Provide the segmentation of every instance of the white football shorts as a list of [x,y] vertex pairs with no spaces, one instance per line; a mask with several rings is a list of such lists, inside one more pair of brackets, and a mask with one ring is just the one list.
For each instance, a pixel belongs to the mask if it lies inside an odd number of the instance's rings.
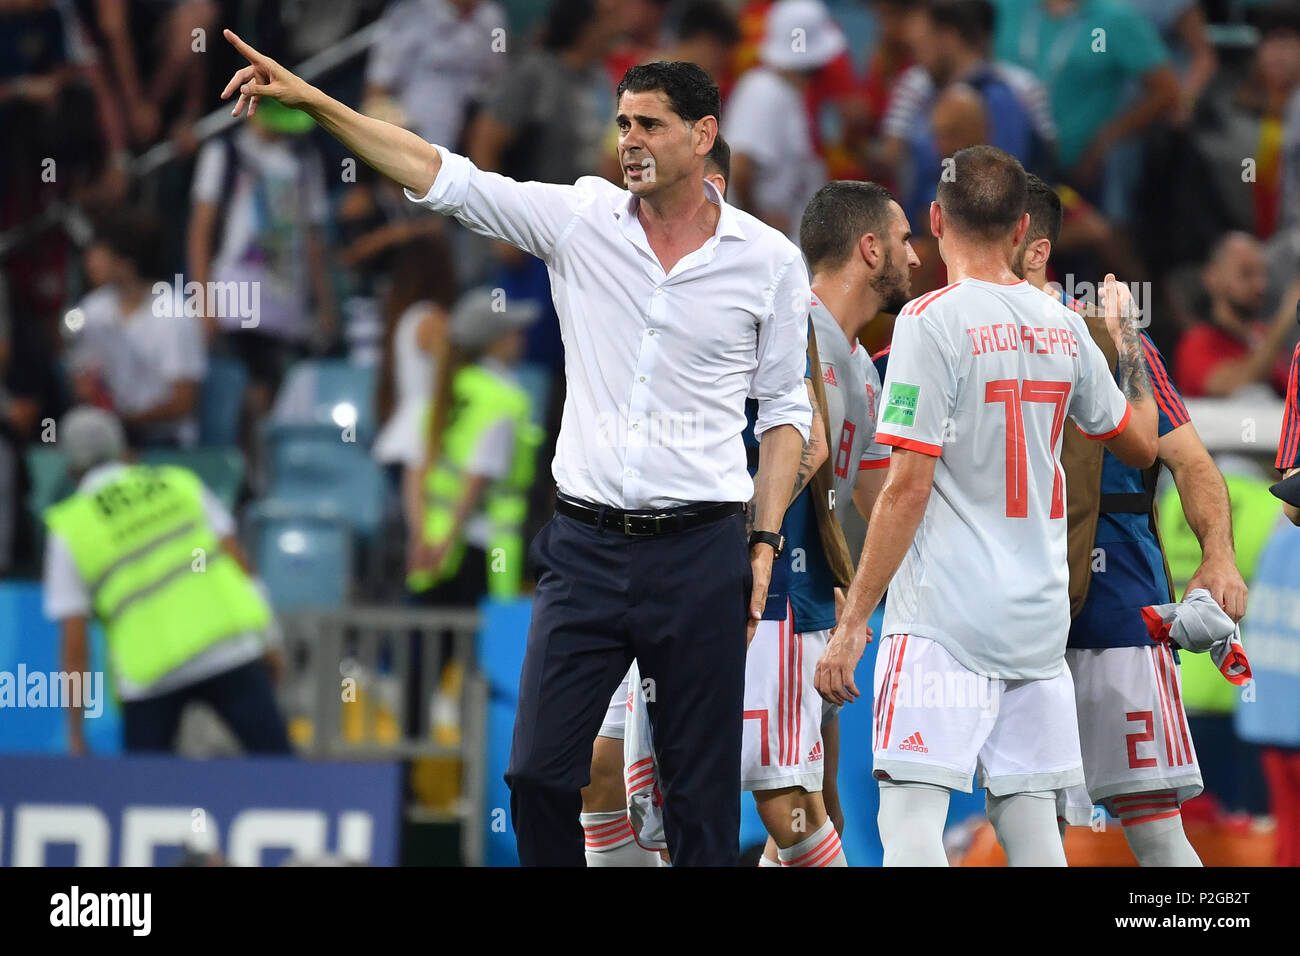
[[631,697],[629,693],[629,679],[633,669],[630,669],[610,699],[606,715],[597,736],[615,739],[624,739],[626,718],[631,706]]
[[628,806],[628,815],[635,841],[644,849],[662,850],[667,848],[662,809],[662,799],[648,707],[642,691],[638,665],[635,660],[627,676],[628,686],[634,689],[628,698],[624,745],[624,772]]
[[800,634],[793,631],[793,616],[788,606],[785,620],[760,620],[747,652],[746,661],[741,777],[743,791],[767,790],[798,786],[809,792],[821,792],[823,776],[823,754],[822,739],[823,703],[814,686],[816,665],[829,640],[829,629]]
[[[1066,660],[1074,682],[1082,757],[1088,797],[1114,815],[1113,797],[1154,791],[1174,791],[1179,805],[1203,791],[1203,782],[1181,697],[1180,669],[1166,643],[1142,646],[1099,649],[1066,649]],[[1178,811],[1162,807],[1161,813],[1169,817]]]
[[878,651],[874,677],[874,776],[879,780],[927,783],[971,793],[971,778],[995,796],[1064,789],[1084,782],[1071,674],[1065,665],[1055,677],[1037,680],[1004,680],[980,676],[960,664],[941,644],[923,637],[897,634],[887,636]]

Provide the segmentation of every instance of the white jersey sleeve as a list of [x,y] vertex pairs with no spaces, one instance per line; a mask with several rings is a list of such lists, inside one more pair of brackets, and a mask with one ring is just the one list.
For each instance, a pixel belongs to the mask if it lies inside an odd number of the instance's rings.
[[957,391],[958,360],[948,335],[935,326],[929,315],[908,315],[906,308],[895,326],[886,378],[880,403],[876,439],[880,443],[936,456],[941,454],[946,435],[950,439]]
[[870,420],[871,439],[863,449],[858,468],[864,470],[887,467],[889,462],[890,447],[881,442],[877,433],[880,419],[882,384],[877,370],[873,362],[863,348],[862,353],[863,374],[866,382],[867,402],[867,409]]

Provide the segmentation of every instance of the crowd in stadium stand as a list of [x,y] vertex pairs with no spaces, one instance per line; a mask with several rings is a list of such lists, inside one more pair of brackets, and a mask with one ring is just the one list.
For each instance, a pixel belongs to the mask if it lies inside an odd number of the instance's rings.
[[[39,573],[38,524],[23,506],[32,487],[24,453],[42,443],[45,424],[78,402],[114,409],[136,449],[236,443],[248,465],[236,497],[241,510],[272,493],[275,477],[264,426],[310,407],[311,377],[292,373],[304,359],[332,359],[373,370],[375,431],[358,439],[384,468],[385,553],[352,598],[403,601],[401,582],[447,557],[420,549],[430,451],[494,483],[510,480],[522,448],[535,459],[537,480],[509,491],[528,498],[527,536],[552,513],[551,457],[563,399],[563,349],[543,263],[418,209],[390,182],[359,165],[302,115],[264,102],[254,119],[211,135],[199,124],[240,59],[219,36],[224,24],[282,63],[297,64],[375,22],[371,47],[314,80],[334,95],[511,177],[566,183],[595,174],[622,181],[615,158],[614,88],[626,67],[657,58],[694,59],[712,72],[725,96],[721,128],[734,150],[729,199],[793,236],[804,201],[829,178],[867,178],[889,185],[908,213],[922,263],[914,295],[945,283],[927,212],[947,156],[968,144],[995,143],[1057,187],[1067,213],[1052,265],[1066,292],[1094,286],[1108,270],[1149,290],[1139,302],[1184,394],[1225,398],[1251,388],[1283,392],[1293,346],[1300,257],[1300,3],[1223,0],[750,0],[362,0],[295,5],[226,0],[124,3],[111,0],[0,0],[0,457],[0,572]],[[451,381],[470,365],[518,383],[528,407],[476,432],[470,448],[449,429],[446,402],[467,402]],[[185,283],[236,283],[257,289],[255,324],[237,308],[194,315],[185,306]],[[528,326],[503,325],[493,342],[458,338],[456,313],[476,314],[488,289]],[[204,433],[204,405],[221,389],[234,421],[224,438]],[[481,576],[445,592],[459,604],[488,589]],[[491,535],[466,520],[456,526],[481,551]],[[161,148],[176,155],[139,176],[136,163]],[[872,350],[887,343],[888,320],[868,330]],[[240,370],[216,384],[213,368]],[[526,442],[526,418],[542,428]]]

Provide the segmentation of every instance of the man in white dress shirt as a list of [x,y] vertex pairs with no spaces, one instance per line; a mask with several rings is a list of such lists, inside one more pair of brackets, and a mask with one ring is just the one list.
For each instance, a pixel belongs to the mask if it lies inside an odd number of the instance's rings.
[[[717,87],[696,64],[660,62],[628,70],[618,88],[619,155],[629,189],[589,176],[569,185],[511,181],[404,130],[354,112],[225,32],[251,65],[235,73],[222,96],[239,93],[235,116],[265,96],[302,110],[370,165],[406,187],[408,196],[486,236],[511,243],[547,262],[566,351],[567,394],[553,471],[560,494],[556,515],[531,545],[538,583],[523,670],[508,780],[520,860],[525,865],[585,865],[579,789],[587,783],[593,743],[609,699],[634,657],[639,660],[659,753],[667,842],[677,865],[728,865],[737,861],[740,807],[740,752],[746,641],[762,614],[773,557],[784,547],[778,530],[812,418],[803,378],[809,283],[800,252],[786,237],[726,203],[704,176],[704,163],[716,136],[720,107]],[[747,395],[759,402],[760,469],[751,480],[742,439]],[[741,503],[754,499],[748,545]]]

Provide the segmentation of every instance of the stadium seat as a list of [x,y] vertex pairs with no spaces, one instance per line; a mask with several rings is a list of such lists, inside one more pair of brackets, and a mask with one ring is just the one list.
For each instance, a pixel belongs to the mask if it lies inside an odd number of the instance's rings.
[[247,369],[239,359],[220,355],[209,357],[207,375],[203,384],[200,402],[200,440],[205,445],[225,447],[238,444],[244,395],[248,379]]
[[272,604],[277,611],[339,608],[347,603],[352,567],[350,531],[341,520],[326,514],[310,514],[299,508],[285,510],[272,503],[259,503],[248,510],[248,521],[255,566],[271,597]]
[[39,520],[45,508],[72,493],[75,489],[68,475],[64,458],[54,445],[35,445],[26,449],[25,458],[31,481],[28,503],[31,513]]
[[376,431],[375,392],[376,369],[356,365],[340,359],[298,361],[288,372],[276,400],[269,423],[272,428],[284,425],[316,425],[332,427],[336,431],[355,424],[356,442],[367,448]]
[[[45,529],[43,514],[45,509],[75,491],[75,486],[68,474],[64,458],[54,445],[34,445],[25,451],[25,459],[31,483],[26,503],[32,522],[38,554],[44,553]],[[39,564],[32,571],[39,575]]]
[[268,432],[270,486],[267,499],[280,507],[300,507],[317,513],[336,515],[359,534],[370,538],[378,532],[381,525],[386,487],[382,469],[359,443],[342,441],[336,426],[278,426]]
[[552,382],[552,374],[548,368],[536,363],[521,363],[516,370],[516,375],[520,385],[528,395],[530,400],[530,418],[535,425],[544,426],[548,407]]
[[168,464],[184,467],[196,473],[204,483],[228,509],[233,509],[238,498],[245,471],[244,455],[236,448],[199,447],[192,449],[177,449],[157,448],[141,451],[140,458],[142,463],[156,465]]

